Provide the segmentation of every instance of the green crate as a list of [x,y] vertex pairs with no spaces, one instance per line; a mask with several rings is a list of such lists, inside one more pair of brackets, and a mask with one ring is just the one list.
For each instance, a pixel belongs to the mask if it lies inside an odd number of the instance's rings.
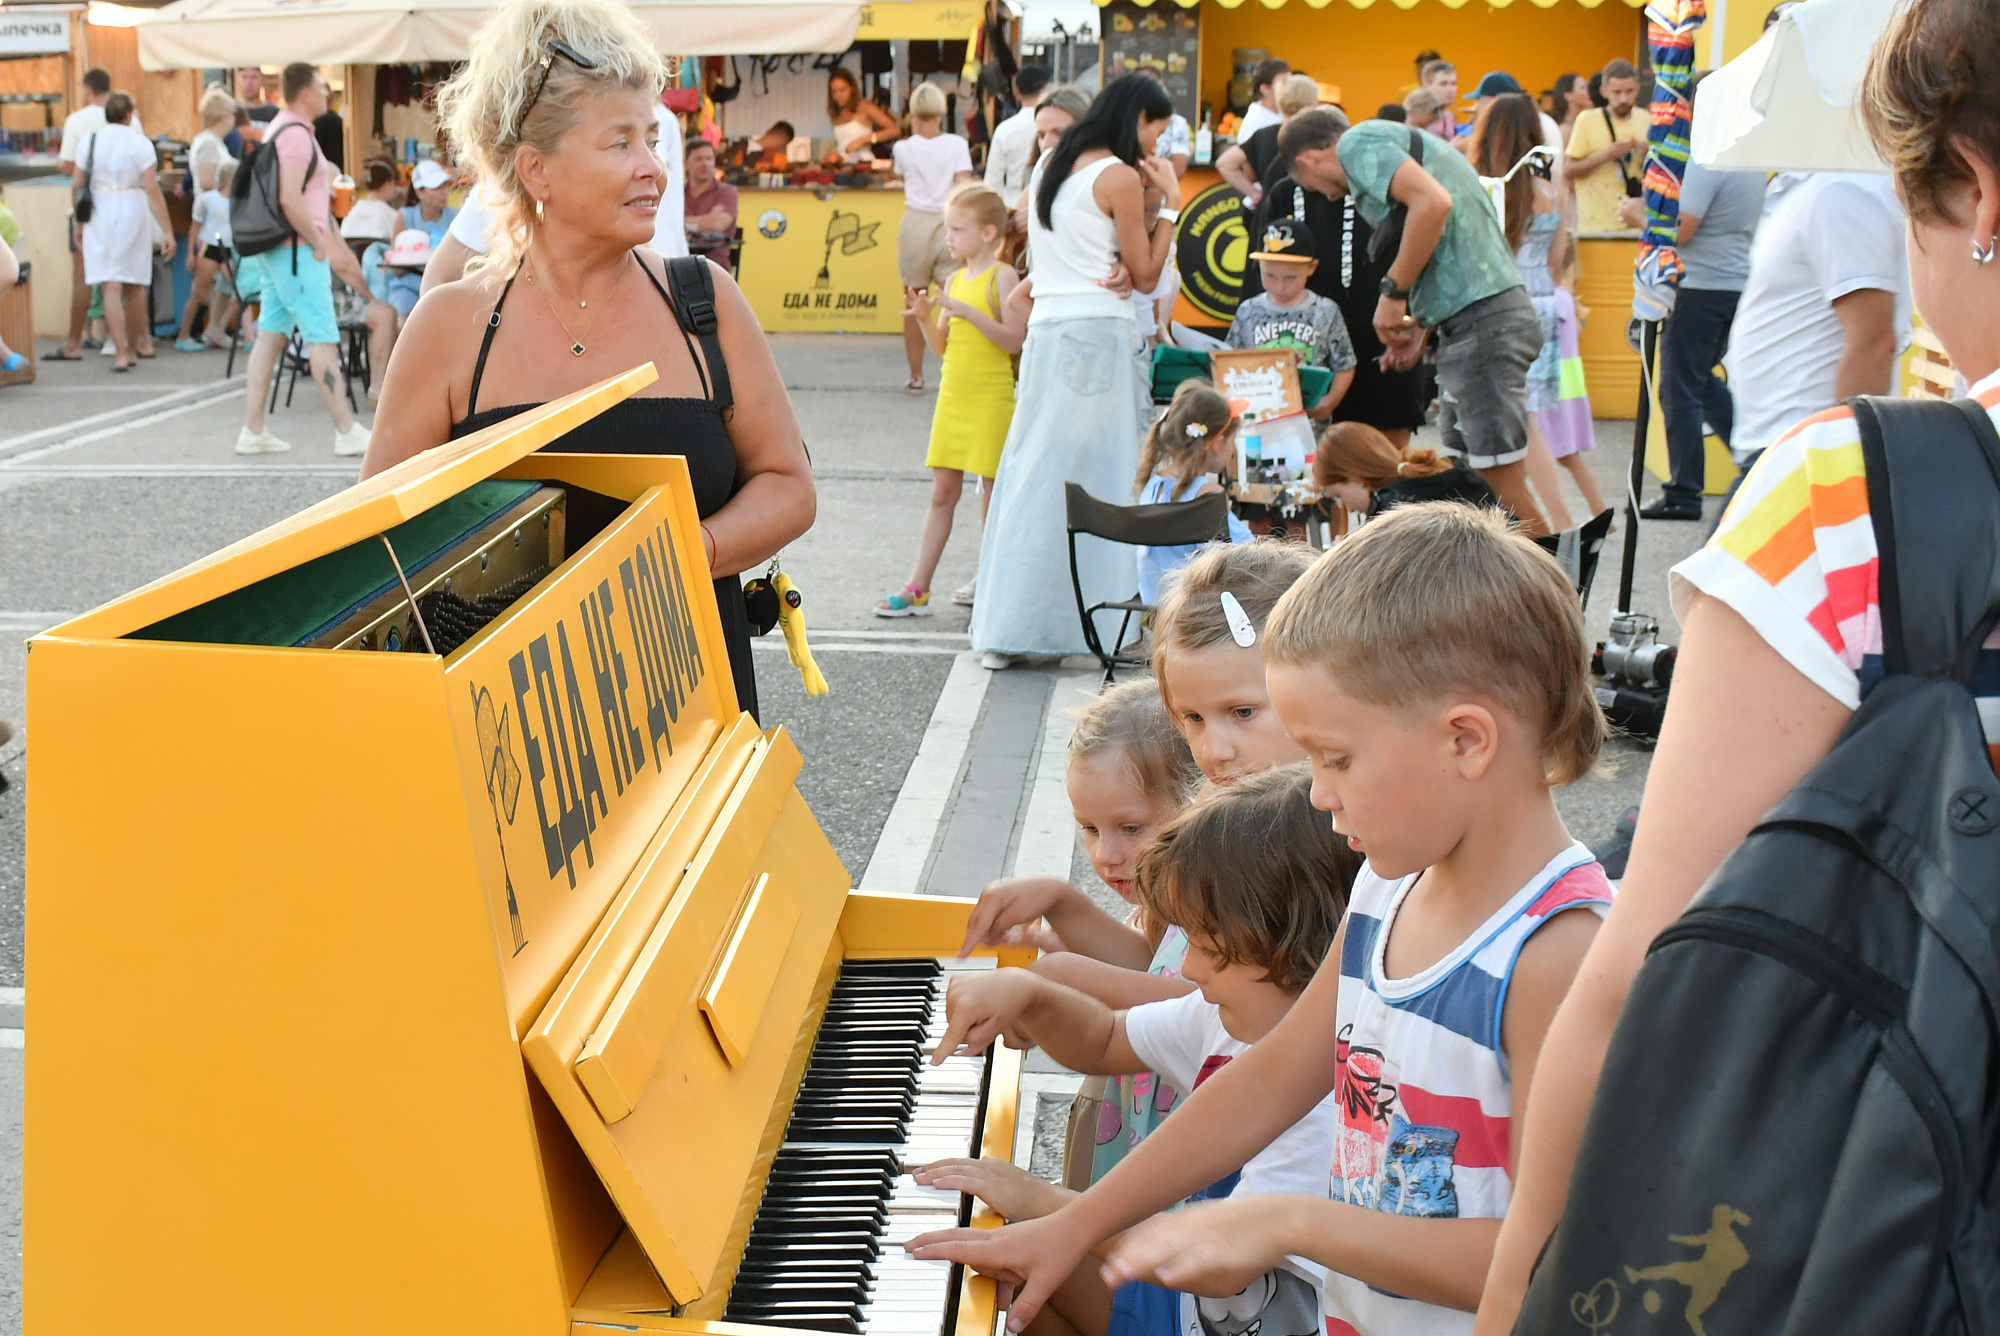
[[[1200,351],[1162,345],[1152,350],[1151,385],[1154,402],[1163,404],[1169,402],[1181,381],[1191,378],[1211,379],[1211,371],[1208,354]],[[1300,368],[1301,393],[1307,405],[1315,403],[1327,393],[1332,383],[1333,373],[1327,368],[1309,366]]]

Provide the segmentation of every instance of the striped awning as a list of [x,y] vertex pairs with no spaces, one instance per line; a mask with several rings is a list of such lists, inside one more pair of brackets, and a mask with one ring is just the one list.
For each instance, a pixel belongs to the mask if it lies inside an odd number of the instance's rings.
[[[1388,0],[1394,7],[1407,10],[1432,2],[1454,10],[1465,6],[1471,0]],[[1587,9],[1594,9],[1608,0],[1524,0],[1535,7],[1545,9],[1572,3]],[[1170,0],[1184,9],[1205,3],[1232,10],[1243,6],[1252,0]],[[1289,0],[1255,0],[1256,4],[1268,9],[1279,9],[1287,4]],[[1336,0],[1298,0],[1312,9],[1324,9]],[[1378,0],[1344,0],[1349,6],[1359,9],[1371,8]],[[1498,9],[1506,8],[1516,0],[1479,0],[1485,4]],[[1621,0],[1628,8],[1643,9],[1647,0]],[[1156,0],[1131,0],[1140,7],[1150,7]],[[1101,8],[1113,0],[1093,0]]]

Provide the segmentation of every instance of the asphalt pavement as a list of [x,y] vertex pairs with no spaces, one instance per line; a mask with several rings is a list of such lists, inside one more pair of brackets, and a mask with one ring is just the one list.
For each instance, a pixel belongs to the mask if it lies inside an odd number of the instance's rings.
[[[818,523],[782,559],[801,591],[816,653],[833,693],[808,700],[776,634],[757,647],[764,722],[787,725],[806,756],[800,787],[857,882],[963,895],[1006,871],[1066,869],[1092,883],[1071,836],[1059,775],[1067,715],[1092,680],[1083,660],[988,675],[963,656],[969,612],[938,598],[933,615],[890,622],[872,616],[872,604],[906,580],[931,483],[923,462],[937,380],[934,360],[925,396],[904,395],[900,339],[863,336],[774,336],[773,341],[820,483]],[[351,484],[356,463],[332,455],[333,426],[309,385],[272,415],[270,429],[295,445],[289,454],[241,459],[231,452],[243,408],[241,380],[226,381],[221,353],[176,354],[164,340],[159,359],[113,376],[107,359],[43,364],[34,386],[0,388],[0,713],[18,732],[0,755],[0,915],[0,986],[24,986],[23,843],[27,738],[22,732],[26,639],[61,619],[128,591]],[[18,1332],[21,1050],[0,1046],[0,1336]],[[1559,793],[1558,802],[1577,837],[1595,844],[1643,790],[1648,754],[1628,743],[1614,743],[1600,772]],[[1648,526],[1639,552],[1638,607],[1661,616],[1665,638],[1678,639],[1665,594],[1665,569],[1698,544],[1703,525]],[[1042,1112],[1024,1134],[1020,1156],[1046,1172],[1073,1080],[1048,1063],[1030,1063],[1029,1083]],[[970,580],[976,564],[980,500],[968,487],[935,586],[944,592]],[[1631,424],[1601,421],[1593,466],[1608,496],[1622,496]],[[1618,533],[1614,533],[1588,612],[1592,634],[1600,639],[1616,594]]]

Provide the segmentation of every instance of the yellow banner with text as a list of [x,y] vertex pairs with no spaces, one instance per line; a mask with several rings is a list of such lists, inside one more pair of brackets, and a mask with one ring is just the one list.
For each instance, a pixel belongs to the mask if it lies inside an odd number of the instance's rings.
[[766,332],[841,332],[896,333],[902,330],[903,293],[897,269],[896,240],[904,203],[903,191],[890,189],[748,190],[740,191],[738,219],[744,235],[738,281]]

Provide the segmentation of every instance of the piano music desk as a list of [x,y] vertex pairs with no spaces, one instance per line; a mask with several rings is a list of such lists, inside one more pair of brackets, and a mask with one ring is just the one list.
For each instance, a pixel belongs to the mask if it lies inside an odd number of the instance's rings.
[[[31,1336],[142,1328],[146,1333],[551,1336],[612,1327],[749,1336],[772,1328],[718,1321],[836,974],[845,959],[952,954],[972,902],[858,893],[793,784],[803,760],[781,728],[762,732],[738,710],[683,459],[534,453],[540,446],[655,379],[650,364],[399,465],[252,537],[35,638],[28,661],[33,790],[27,845],[38,1041],[27,1054],[23,1329]],[[365,567],[381,578],[385,532],[417,583],[424,523],[510,479],[564,489],[568,534],[549,528],[552,570],[447,654],[331,649],[250,629],[282,622],[276,599]],[[1011,1153],[1020,1054],[993,1054],[983,1149]],[[991,1336],[992,1287],[968,1279],[949,1336]]]

